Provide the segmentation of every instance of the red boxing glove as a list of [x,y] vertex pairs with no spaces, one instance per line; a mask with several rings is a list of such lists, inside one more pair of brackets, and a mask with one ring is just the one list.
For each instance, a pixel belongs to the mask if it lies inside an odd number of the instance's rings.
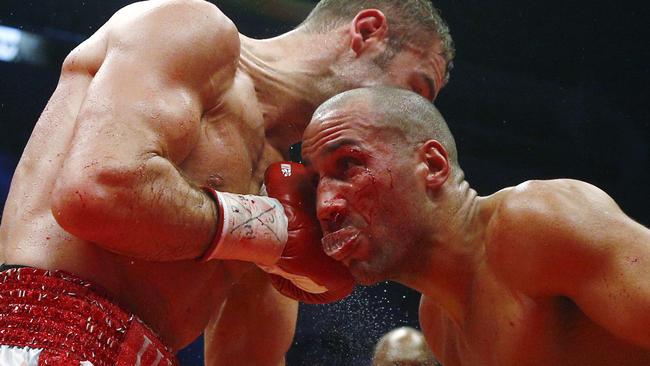
[[277,199],[283,206],[287,220],[288,239],[279,260],[272,266],[259,266],[270,274],[273,287],[286,296],[307,303],[328,303],[337,301],[349,295],[354,288],[355,282],[348,269],[341,263],[324,254],[321,243],[322,233],[315,212],[315,189],[305,168],[302,164],[290,162],[281,162],[269,165],[265,175],[265,185],[268,196]]

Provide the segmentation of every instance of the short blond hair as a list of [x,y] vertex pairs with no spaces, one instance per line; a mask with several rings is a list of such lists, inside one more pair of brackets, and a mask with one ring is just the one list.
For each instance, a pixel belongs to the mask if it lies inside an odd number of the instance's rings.
[[365,9],[378,9],[385,14],[389,22],[389,38],[391,47],[396,51],[400,51],[405,44],[413,44],[424,47],[431,46],[433,37],[439,38],[443,48],[443,56],[446,61],[445,83],[449,80],[455,54],[454,43],[448,26],[441,16],[439,11],[427,0],[321,0],[315,7],[301,25],[306,30],[310,32],[324,33],[352,21],[359,12]]

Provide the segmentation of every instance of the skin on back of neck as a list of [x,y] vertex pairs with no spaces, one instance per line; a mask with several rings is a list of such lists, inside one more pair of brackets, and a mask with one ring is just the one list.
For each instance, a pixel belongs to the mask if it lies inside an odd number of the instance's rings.
[[326,90],[323,80],[332,79],[331,65],[337,60],[345,42],[341,42],[339,31],[335,31],[325,34],[309,34],[299,28],[277,37],[259,40],[240,35],[241,46],[240,69],[252,79],[261,108],[268,137],[272,140],[290,140],[290,142],[276,141],[280,145],[289,145],[300,140],[303,132],[317,106],[331,96],[332,91]]
[[436,202],[430,218],[429,236],[423,239],[427,248],[423,264],[408,267],[414,270],[395,280],[420,292],[427,300],[436,303],[457,324],[462,323],[467,304],[471,301],[472,291],[477,271],[484,254],[485,232],[492,210],[490,201],[478,196],[465,180],[451,183],[444,188],[445,192],[441,193],[435,198]]

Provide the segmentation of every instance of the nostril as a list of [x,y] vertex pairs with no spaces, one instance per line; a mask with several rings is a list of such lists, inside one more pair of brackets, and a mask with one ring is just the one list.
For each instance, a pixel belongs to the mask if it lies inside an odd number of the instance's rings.
[[332,218],[334,223],[338,223],[340,219],[341,216],[339,212],[336,212],[334,213]]
[[330,233],[339,230],[345,221],[346,213],[346,202],[340,197],[332,196],[326,197],[322,194],[317,205],[317,217],[321,223],[321,227],[324,233]]
[[329,220],[324,223],[326,228],[326,232],[328,233],[332,233],[337,231],[339,229],[339,225],[334,221],[333,220]]
[[343,225],[345,218],[344,213],[338,210],[331,210],[326,216],[321,219],[321,224],[322,228],[325,233],[330,233],[335,232],[341,229]]

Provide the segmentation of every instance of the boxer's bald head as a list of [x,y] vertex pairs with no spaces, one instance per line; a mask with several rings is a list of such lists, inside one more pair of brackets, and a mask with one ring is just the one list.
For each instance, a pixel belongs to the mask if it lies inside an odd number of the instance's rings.
[[437,366],[439,364],[429,349],[425,341],[423,334],[414,328],[406,327],[402,327],[393,330],[385,334],[377,343],[373,357],[373,366]]
[[408,146],[416,147],[428,140],[434,139],[440,142],[447,152],[450,164],[460,172],[455,141],[444,118],[433,104],[419,95],[406,90],[382,86],[379,87],[363,88],[348,91],[331,98],[320,106],[314,114],[312,125],[327,115],[339,111],[351,110],[358,111],[362,110],[371,115],[373,127],[391,136],[401,139],[402,147],[406,152]]
[[433,217],[443,215],[447,210],[438,208],[455,206],[459,200],[456,188],[464,182],[462,170],[458,167],[454,140],[443,118],[431,103],[413,92],[387,87],[374,87],[350,90],[328,100],[317,109],[303,136],[302,155],[305,163],[319,179],[317,190],[317,213],[324,234],[323,247],[327,254],[347,265],[359,284],[372,284],[385,279],[402,280],[412,272],[426,269],[427,256],[422,254],[430,248],[421,246],[440,222]]

